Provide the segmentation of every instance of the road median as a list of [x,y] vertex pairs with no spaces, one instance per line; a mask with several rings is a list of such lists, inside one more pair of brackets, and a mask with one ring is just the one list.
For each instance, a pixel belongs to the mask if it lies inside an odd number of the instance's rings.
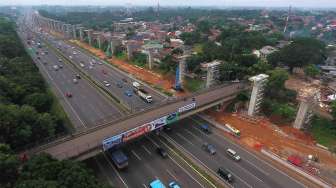
[[71,65],[83,75],[85,79],[89,81],[88,83],[95,88],[96,88],[104,95],[114,104],[118,107],[118,109],[122,111],[123,114],[130,114],[131,112],[131,110],[129,106],[125,104],[115,96],[108,91],[106,89],[103,85],[94,79],[86,73],[79,68],[78,67],[73,61],[68,58],[61,52],[57,49],[51,45],[45,40],[44,39],[45,44],[60,56],[64,61],[65,62]]
[[232,186],[223,182],[214,172],[203,164],[198,161],[192,156],[183,148],[180,145],[163,133],[162,135],[162,139],[163,139],[167,142],[164,142],[166,145],[170,150],[170,152],[178,158],[185,163],[200,176],[203,180],[204,181],[208,183],[209,187],[224,188],[230,188],[234,186]]

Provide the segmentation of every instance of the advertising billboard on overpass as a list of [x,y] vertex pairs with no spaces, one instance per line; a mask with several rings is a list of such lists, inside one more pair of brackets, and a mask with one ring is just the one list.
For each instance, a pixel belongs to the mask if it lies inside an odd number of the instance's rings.
[[123,137],[122,141],[124,142],[128,142],[127,141],[135,138],[145,134],[146,133],[150,132],[152,130],[152,126],[149,122],[148,124],[143,125],[139,127],[133,129],[124,133],[122,137]]
[[114,136],[103,140],[102,145],[103,143],[103,150],[105,151],[113,147],[114,146],[118,145],[122,143],[122,135],[120,134],[121,135]]
[[[103,150],[105,151],[124,142],[125,142],[143,135],[149,132],[160,128],[168,124],[174,123],[174,122],[178,121],[179,117],[179,112],[175,112],[168,115],[162,117],[150,122],[130,130],[122,133],[119,135],[108,138],[103,140],[102,145],[103,143]],[[186,110],[192,108],[193,105],[188,105],[183,109]]]

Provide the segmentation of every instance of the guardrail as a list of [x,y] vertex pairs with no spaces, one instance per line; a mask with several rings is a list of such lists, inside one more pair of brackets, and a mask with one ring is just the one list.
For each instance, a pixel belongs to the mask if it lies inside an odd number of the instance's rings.
[[[93,132],[104,128],[105,127],[109,126],[114,124],[121,123],[121,122],[134,117],[139,116],[146,113],[159,109],[161,107],[153,107],[146,110],[142,111],[123,117],[120,118],[113,121],[101,124],[96,126],[89,129],[86,129],[80,132],[78,132],[70,136],[67,136],[53,142],[42,145],[37,148],[35,148],[30,152],[37,152],[45,149],[46,148],[68,141],[73,140],[71,139],[77,138],[86,134],[89,134]],[[189,98],[190,99],[197,96],[198,95],[203,94],[209,91],[209,90],[213,90],[220,89],[227,86],[227,85],[223,86],[223,85],[219,86],[195,93],[186,97],[180,97],[170,101],[169,100],[160,104],[163,105],[167,105],[175,103],[184,101]],[[240,83],[238,84],[233,84],[237,86],[236,89],[237,89],[236,93],[237,93],[246,88],[244,84]],[[84,145],[91,145],[94,143],[86,143]],[[230,97],[235,93],[231,93],[230,95],[225,97]],[[205,105],[206,105],[210,104],[208,103],[198,107],[201,107]],[[100,138],[99,142],[101,143],[102,140]]]

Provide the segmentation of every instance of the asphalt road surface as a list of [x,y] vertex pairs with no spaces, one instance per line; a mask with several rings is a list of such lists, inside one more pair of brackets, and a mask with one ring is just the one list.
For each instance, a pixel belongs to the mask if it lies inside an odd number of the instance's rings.
[[[257,158],[256,156],[239,146],[235,144],[223,136],[221,132],[214,128],[212,134],[207,134],[201,131],[200,126],[202,124],[207,123],[197,116],[194,116],[180,121],[172,126],[172,131],[163,135],[164,140],[176,143],[189,153],[201,164],[203,164],[215,173],[219,167],[223,167],[232,172],[235,180],[232,186],[241,188],[245,187],[266,188],[266,187],[273,188],[296,188],[305,187],[303,184],[295,180],[284,173]],[[207,143],[212,144],[215,148],[217,153],[215,155],[211,155],[201,148],[203,143]],[[238,162],[229,157],[225,151],[229,148],[235,150],[242,159]]]
[[129,157],[129,166],[123,170],[117,170],[113,164],[108,154],[100,154],[86,161],[86,162],[96,173],[102,180],[118,188],[127,187],[132,188],[145,187],[143,188],[149,187],[149,183],[155,179],[159,179],[166,185],[173,181],[177,182],[182,187],[198,188],[203,187],[208,187],[207,185],[198,179],[190,169],[186,169],[180,162],[169,155],[169,157],[164,159],[156,153],[156,149],[158,146],[163,147],[157,139],[152,135],[133,142],[126,145],[123,149],[124,153]]
[[89,54],[83,50],[81,50],[73,45],[67,44],[62,40],[48,34],[44,32],[44,38],[51,44],[56,48],[57,48],[80,69],[88,74],[91,78],[104,85],[105,85],[104,81],[111,85],[105,88],[120,100],[126,105],[134,111],[141,110],[160,103],[160,102],[166,98],[155,91],[149,87],[144,86],[144,88],[153,98],[153,103],[148,103],[135,94],[133,92],[133,96],[126,96],[125,93],[127,91],[133,91],[132,82],[136,81],[130,77],[130,76],[114,69],[109,65],[108,65]]
[[[92,127],[98,124],[108,122],[119,118],[123,115],[118,108],[114,104],[95,88],[85,79],[79,79],[76,85],[73,80],[78,72],[70,65],[63,61],[59,63],[59,57],[50,49],[45,46],[41,49],[37,47],[36,43],[29,47],[31,47],[30,51],[32,51],[34,61],[35,61],[41,72],[49,84],[54,90],[56,95],[64,105],[63,106],[70,116],[74,123],[75,129],[80,129]],[[56,71],[53,66],[56,65],[63,65],[63,68]],[[73,97],[66,97],[65,93],[71,93]],[[41,53],[48,50],[48,54],[41,55]],[[35,55],[35,51],[40,51],[39,55]],[[37,56],[41,58],[37,60]]]

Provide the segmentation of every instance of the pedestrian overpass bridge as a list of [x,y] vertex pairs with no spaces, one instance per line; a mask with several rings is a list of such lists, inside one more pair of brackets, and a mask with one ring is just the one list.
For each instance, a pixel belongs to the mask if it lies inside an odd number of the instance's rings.
[[83,160],[93,156],[102,151],[116,146],[155,130],[159,130],[169,124],[192,115],[199,112],[215,106],[221,104],[231,101],[242,91],[248,89],[248,85],[241,83],[232,83],[227,85],[223,85],[200,92],[186,97],[182,97],[175,100],[169,101],[155,108],[139,112],[122,118],[112,122],[103,124],[59,139],[44,145],[32,149],[26,152],[30,155],[43,152],[48,153],[58,159],[74,159]]

